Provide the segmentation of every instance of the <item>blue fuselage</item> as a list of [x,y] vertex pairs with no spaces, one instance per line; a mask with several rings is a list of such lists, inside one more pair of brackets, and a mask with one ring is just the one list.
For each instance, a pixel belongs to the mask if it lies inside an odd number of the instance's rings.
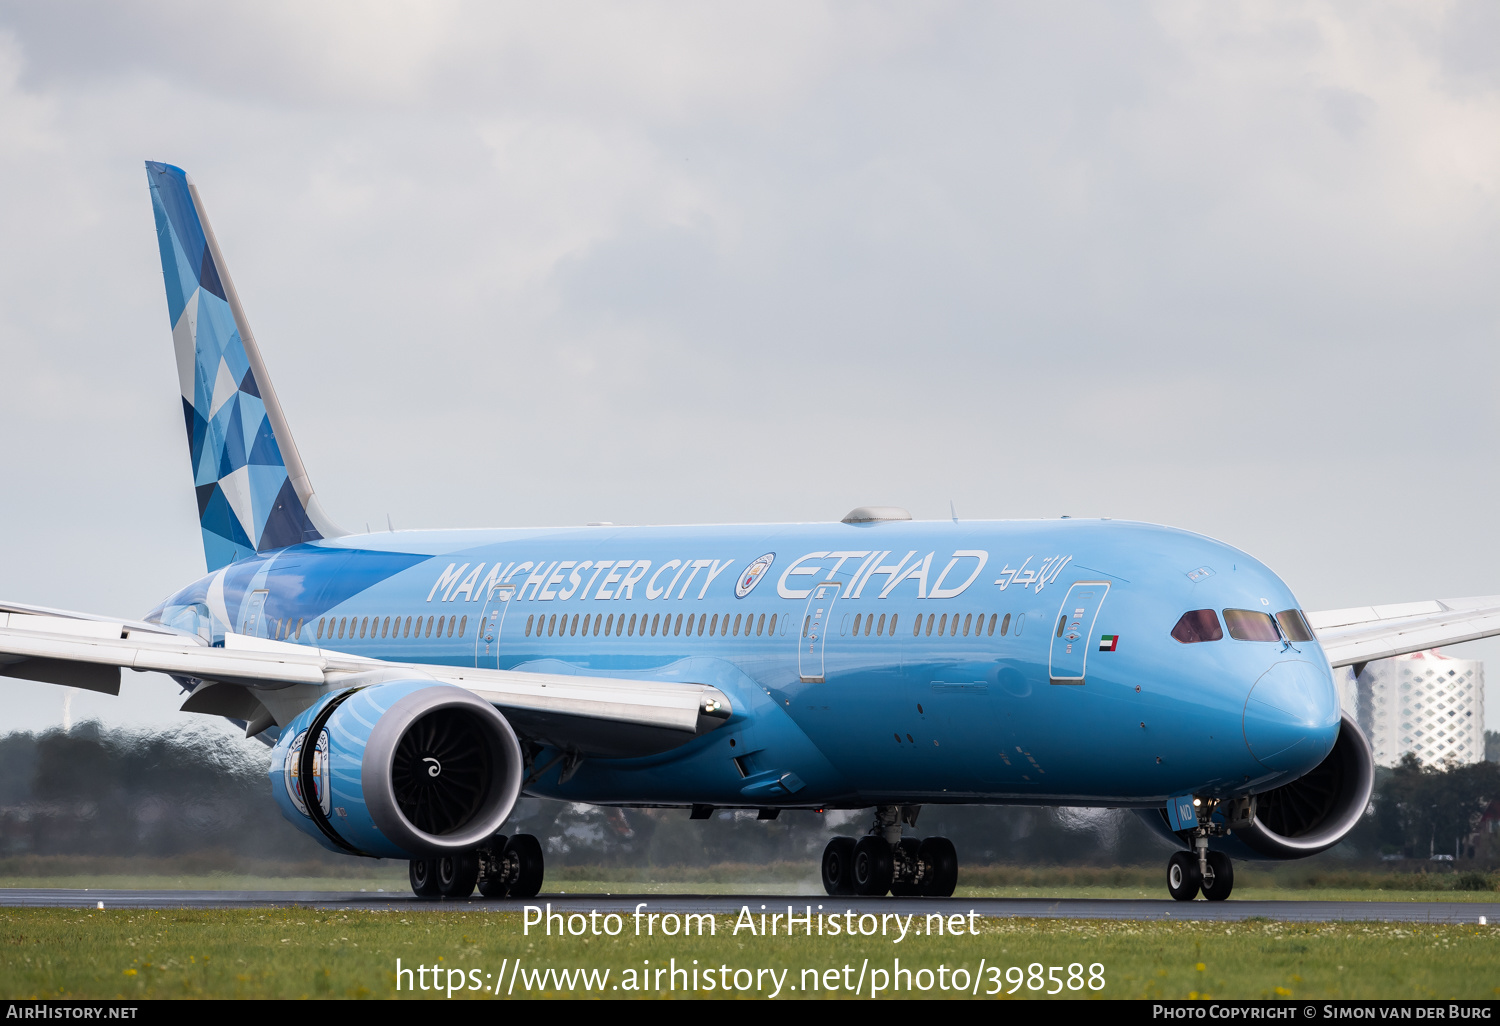
[[171,597],[149,617],[214,639],[233,631],[393,661],[706,683],[722,689],[736,710],[726,726],[671,751],[638,759],[587,758],[563,784],[554,768],[527,786],[530,793],[593,803],[805,807],[967,802],[1150,806],[1184,793],[1220,796],[1259,792],[1311,770],[1331,750],[1339,729],[1338,703],[1329,665],[1316,641],[1173,638],[1174,625],[1191,609],[1274,614],[1298,608],[1288,587],[1261,563],[1236,549],[1191,533],[1129,521],[1033,521],[538,529],[371,534],[305,544],[237,561]]

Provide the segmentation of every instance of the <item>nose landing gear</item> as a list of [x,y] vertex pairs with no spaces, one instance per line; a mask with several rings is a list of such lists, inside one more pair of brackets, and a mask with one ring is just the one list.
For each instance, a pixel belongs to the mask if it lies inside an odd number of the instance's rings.
[[879,806],[875,812],[875,822],[863,838],[835,837],[826,846],[822,860],[822,881],[829,896],[879,896],[889,893],[895,896],[951,896],[957,882],[957,856],[951,841],[942,837],[932,837],[921,840],[901,837],[902,822],[914,827],[920,806]]
[[[1228,823],[1241,823],[1253,816],[1253,799],[1240,799],[1230,802],[1211,799],[1193,799],[1198,814],[1197,825],[1177,833],[1192,845],[1192,851],[1179,851],[1173,854],[1168,864],[1168,890],[1174,900],[1191,901],[1201,892],[1208,901],[1222,901],[1229,897],[1233,887],[1233,866],[1231,858],[1222,852],[1209,850],[1208,841],[1211,836],[1224,836],[1232,833]],[[1214,821],[1214,813],[1222,806],[1225,814],[1220,821]]]

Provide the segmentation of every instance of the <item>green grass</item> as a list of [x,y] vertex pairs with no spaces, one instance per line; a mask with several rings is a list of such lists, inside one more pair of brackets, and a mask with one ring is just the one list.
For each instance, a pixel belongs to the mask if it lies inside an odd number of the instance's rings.
[[[475,970],[486,987],[520,957],[523,969],[609,969],[606,988],[620,984],[626,971],[679,966],[785,971],[783,996],[806,996],[804,969],[854,981],[861,969],[892,971],[896,957],[908,971],[1002,966],[1001,983],[1009,967],[1054,966],[1103,966],[1104,990],[1063,991],[1062,996],[1128,998],[1500,998],[1500,928],[1470,926],[1356,923],[1180,923],[979,920],[979,936],[908,936],[898,945],[889,937],[770,937],[732,932],[736,917],[718,916],[714,937],[635,937],[627,919],[620,937],[522,935],[522,916],[514,912],[447,911],[341,912],[294,910],[81,911],[53,909],[0,909],[0,993],[9,998],[316,997],[397,997],[395,966],[440,965],[444,981]],[[542,982],[529,996],[557,993],[555,979]],[[418,991],[411,997],[444,998],[443,991]],[[956,996],[935,989],[915,997]],[[986,970],[980,990],[990,990],[992,977]],[[1040,996],[1023,986],[1015,998]],[[634,992],[605,990],[605,996],[632,996]],[[490,997],[466,989],[453,996]]]
[[[306,891],[406,893],[406,864],[363,860],[289,864],[222,861],[202,856],[158,860],[77,856],[54,858],[27,857],[0,860],[0,888],[48,887],[90,889]],[[1241,900],[1444,901],[1500,901],[1500,875],[1452,871],[1424,872],[1239,864],[1234,897]],[[549,893],[588,894],[822,894],[815,865],[807,862],[777,862],[765,864],[724,863],[700,867],[675,866],[657,867],[549,866],[545,887]],[[995,865],[963,867],[957,894],[962,897],[1157,899],[1165,897],[1164,871],[1157,867],[1019,866]]]

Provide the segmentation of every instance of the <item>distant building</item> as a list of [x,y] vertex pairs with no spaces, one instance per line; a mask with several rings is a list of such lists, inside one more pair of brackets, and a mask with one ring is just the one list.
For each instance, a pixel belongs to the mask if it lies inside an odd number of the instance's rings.
[[1370,662],[1356,679],[1348,669],[1341,672],[1339,681],[1341,704],[1357,721],[1370,740],[1378,766],[1394,767],[1410,751],[1425,765],[1476,763],[1485,759],[1482,661],[1449,658],[1436,649]]

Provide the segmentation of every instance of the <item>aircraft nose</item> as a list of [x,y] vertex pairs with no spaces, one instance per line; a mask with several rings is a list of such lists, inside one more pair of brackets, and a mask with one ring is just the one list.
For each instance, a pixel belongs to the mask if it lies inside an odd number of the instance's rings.
[[1277,771],[1307,771],[1316,766],[1331,750],[1337,738],[1340,724],[1340,711],[1336,690],[1329,667],[1302,660],[1291,659],[1277,662],[1255,682],[1246,701],[1243,724],[1246,743],[1253,757],[1269,769]]

